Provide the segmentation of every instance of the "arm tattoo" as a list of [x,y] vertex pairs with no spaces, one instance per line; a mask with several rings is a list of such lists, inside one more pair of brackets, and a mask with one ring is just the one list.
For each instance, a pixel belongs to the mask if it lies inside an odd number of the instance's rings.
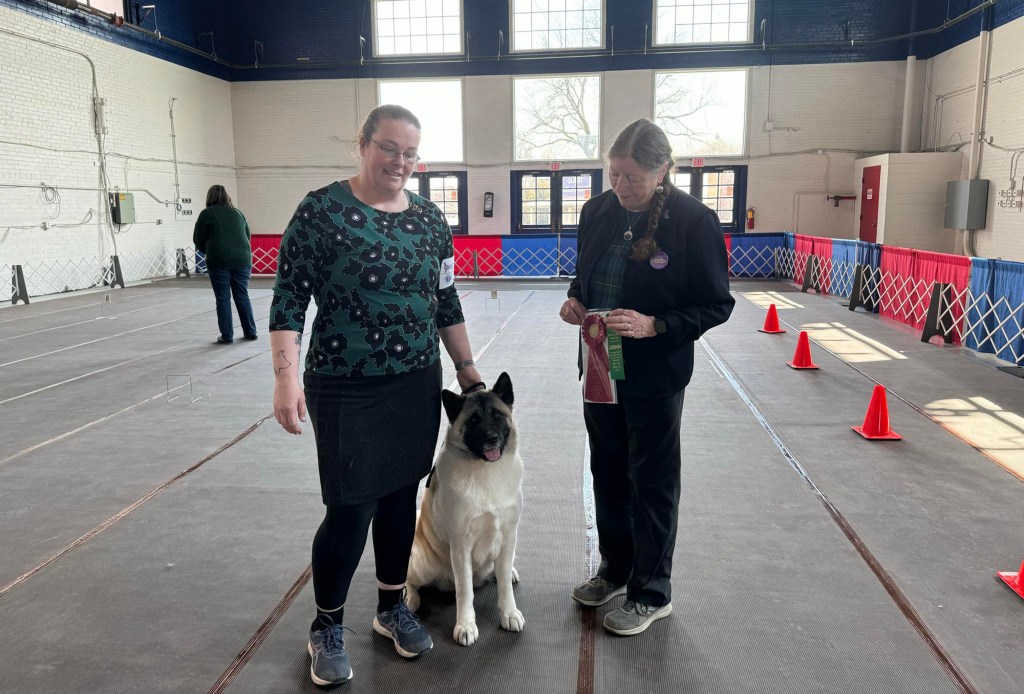
[[279,350],[275,355],[275,360],[279,359],[285,364],[282,366],[275,366],[274,369],[275,374],[279,374],[288,369],[293,365],[287,358],[284,350]]
[[302,337],[301,333],[296,334],[296,335],[294,343],[298,346],[301,346]]

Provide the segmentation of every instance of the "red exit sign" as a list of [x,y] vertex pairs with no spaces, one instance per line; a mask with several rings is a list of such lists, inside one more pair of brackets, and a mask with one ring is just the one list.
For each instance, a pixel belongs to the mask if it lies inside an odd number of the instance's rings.
[[418,173],[424,173],[428,171],[428,167],[427,163],[420,162],[416,164],[415,171]]
[[697,168],[701,168],[704,166],[705,162],[704,158],[693,158],[691,163],[692,167]]
[[560,171],[562,168],[562,163],[559,161],[553,161],[549,163],[549,171]]

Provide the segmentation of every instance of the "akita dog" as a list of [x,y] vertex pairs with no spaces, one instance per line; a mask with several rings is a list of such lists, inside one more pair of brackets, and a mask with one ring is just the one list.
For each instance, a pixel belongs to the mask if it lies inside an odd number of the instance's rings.
[[522,484],[524,467],[517,449],[517,431],[512,409],[514,399],[512,384],[507,373],[502,373],[492,388],[463,396],[444,390],[441,396],[450,425],[442,448],[422,499],[407,579],[407,605],[415,611],[420,603],[418,589],[426,585],[455,591],[457,611],[453,639],[464,647],[475,643],[479,635],[473,603],[474,587],[493,574],[497,582],[499,618],[502,629],[517,632],[523,630],[525,619],[516,604],[512,586],[519,578],[513,565],[517,540],[517,528],[523,505]]

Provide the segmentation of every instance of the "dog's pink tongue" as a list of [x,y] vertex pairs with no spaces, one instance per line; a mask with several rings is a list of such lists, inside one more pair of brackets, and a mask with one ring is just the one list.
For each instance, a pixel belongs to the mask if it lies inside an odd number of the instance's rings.
[[488,461],[497,461],[501,456],[501,450],[498,448],[494,448],[492,449],[486,449],[483,451],[485,456]]

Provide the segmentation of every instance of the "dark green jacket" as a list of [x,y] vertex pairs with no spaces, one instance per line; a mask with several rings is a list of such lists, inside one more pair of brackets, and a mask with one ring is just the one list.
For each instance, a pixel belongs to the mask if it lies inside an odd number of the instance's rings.
[[244,215],[236,208],[224,205],[216,205],[205,209],[200,214],[195,225],[193,240],[196,248],[206,254],[207,268],[242,268],[251,267],[251,256],[250,231]]

